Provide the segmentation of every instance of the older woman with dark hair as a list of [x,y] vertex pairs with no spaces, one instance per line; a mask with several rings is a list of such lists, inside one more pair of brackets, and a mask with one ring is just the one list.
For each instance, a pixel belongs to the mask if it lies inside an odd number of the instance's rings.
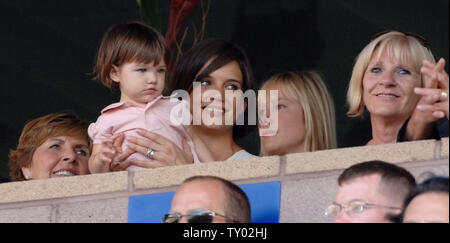
[[91,152],[91,143],[87,132],[88,124],[72,114],[64,113],[56,113],[43,116],[35,119],[27,123],[22,131],[17,148],[9,153],[9,157],[10,177],[12,181],[18,181],[70,176],[89,174],[88,162]]
[[[393,143],[405,136],[420,139],[431,136],[431,132],[425,130],[438,119],[443,117],[442,113],[446,113],[448,118],[448,99],[444,94],[448,94],[448,74],[446,81],[444,73],[436,77],[435,72],[443,73],[442,61],[436,68],[436,62],[425,40],[420,36],[410,33],[403,33],[396,31],[390,31],[378,35],[365,47],[356,59],[347,95],[347,100],[350,107],[347,114],[352,117],[361,117],[366,108],[370,115],[372,130],[372,137],[366,145]],[[412,122],[419,129],[408,129],[405,135],[401,135],[407,121],[412,117],[415,112]],[[427,104],[435,108],[426,110],[417,104],[423,105]],[[426,94],[417,88],[425,88],[427,92],[433,90],[432,95]],[[436,91],[442,94],[437,99],[433,96]],[[446,112],[444,106],[445,101],[447,105]],[[428,70],[423,69],[428,66]]]

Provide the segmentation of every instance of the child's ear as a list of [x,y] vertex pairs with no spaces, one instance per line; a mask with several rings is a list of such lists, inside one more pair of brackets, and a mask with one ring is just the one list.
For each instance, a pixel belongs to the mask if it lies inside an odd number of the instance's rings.
[[120,83],[119,73],[119,69],[116,65],[112,65],[112,70],[111,68],[110,76],[111,80],[112,80],[117,83]]

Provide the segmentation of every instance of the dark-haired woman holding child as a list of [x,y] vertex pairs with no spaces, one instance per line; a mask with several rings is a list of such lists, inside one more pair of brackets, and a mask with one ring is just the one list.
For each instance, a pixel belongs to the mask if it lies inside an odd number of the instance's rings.
[[[223,40],[213,39],[203,41],[192,48],[183,55],[176,65],[171,77],[171,85],[169,90],[185,100],[189,100],[191,114],[193,119],[191,125],[187,127],[193,141],[200,160],[204,162],[247,159],[257,157],[248,152],[236,142],[239,137],[246,135],[251,128],[251,124],[245,119],[248,115],[247,106],[248,102],[244,101],[242,110],[237,107],[238,100],[244,100],[243,94],[247,91],[254,92],[254,81],[252,71],[246,54],[239,46]],[[141,151],[152,143],[148,142],[139,144]],[[149,133],[146,137],[155,142],[158,138]],[[236,96],[225,95],[230,92]]]

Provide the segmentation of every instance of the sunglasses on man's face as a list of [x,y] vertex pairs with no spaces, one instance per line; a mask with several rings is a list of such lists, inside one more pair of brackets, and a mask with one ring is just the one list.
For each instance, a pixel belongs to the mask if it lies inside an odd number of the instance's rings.
[[212,223],[214,217],[222,217],[230,220],[227,216],[221,215],[209,210],[194,210],[189,212],[187,213],[189,214],[182,215],[178,213],[171,213],[173,212],[166,214],[163,218],[163,223],[179,223],[182,217],[186,218],[187,222],[190,223]]

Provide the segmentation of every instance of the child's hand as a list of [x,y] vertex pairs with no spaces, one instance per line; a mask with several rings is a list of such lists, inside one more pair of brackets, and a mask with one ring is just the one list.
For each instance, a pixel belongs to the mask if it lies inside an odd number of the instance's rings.
[[[109,172],[111,165],[114,161],[117,156],[122,153],[121,147],[124,140],[124,134],[118,134],[117,136],[113,136],[111,139],[107,139],[103,141],[100,145],[94,145],[93,148],[92,155],[89,160],[89,169],[91,173],[100,173]],[[121,159],[120,157],[116,159]]]

